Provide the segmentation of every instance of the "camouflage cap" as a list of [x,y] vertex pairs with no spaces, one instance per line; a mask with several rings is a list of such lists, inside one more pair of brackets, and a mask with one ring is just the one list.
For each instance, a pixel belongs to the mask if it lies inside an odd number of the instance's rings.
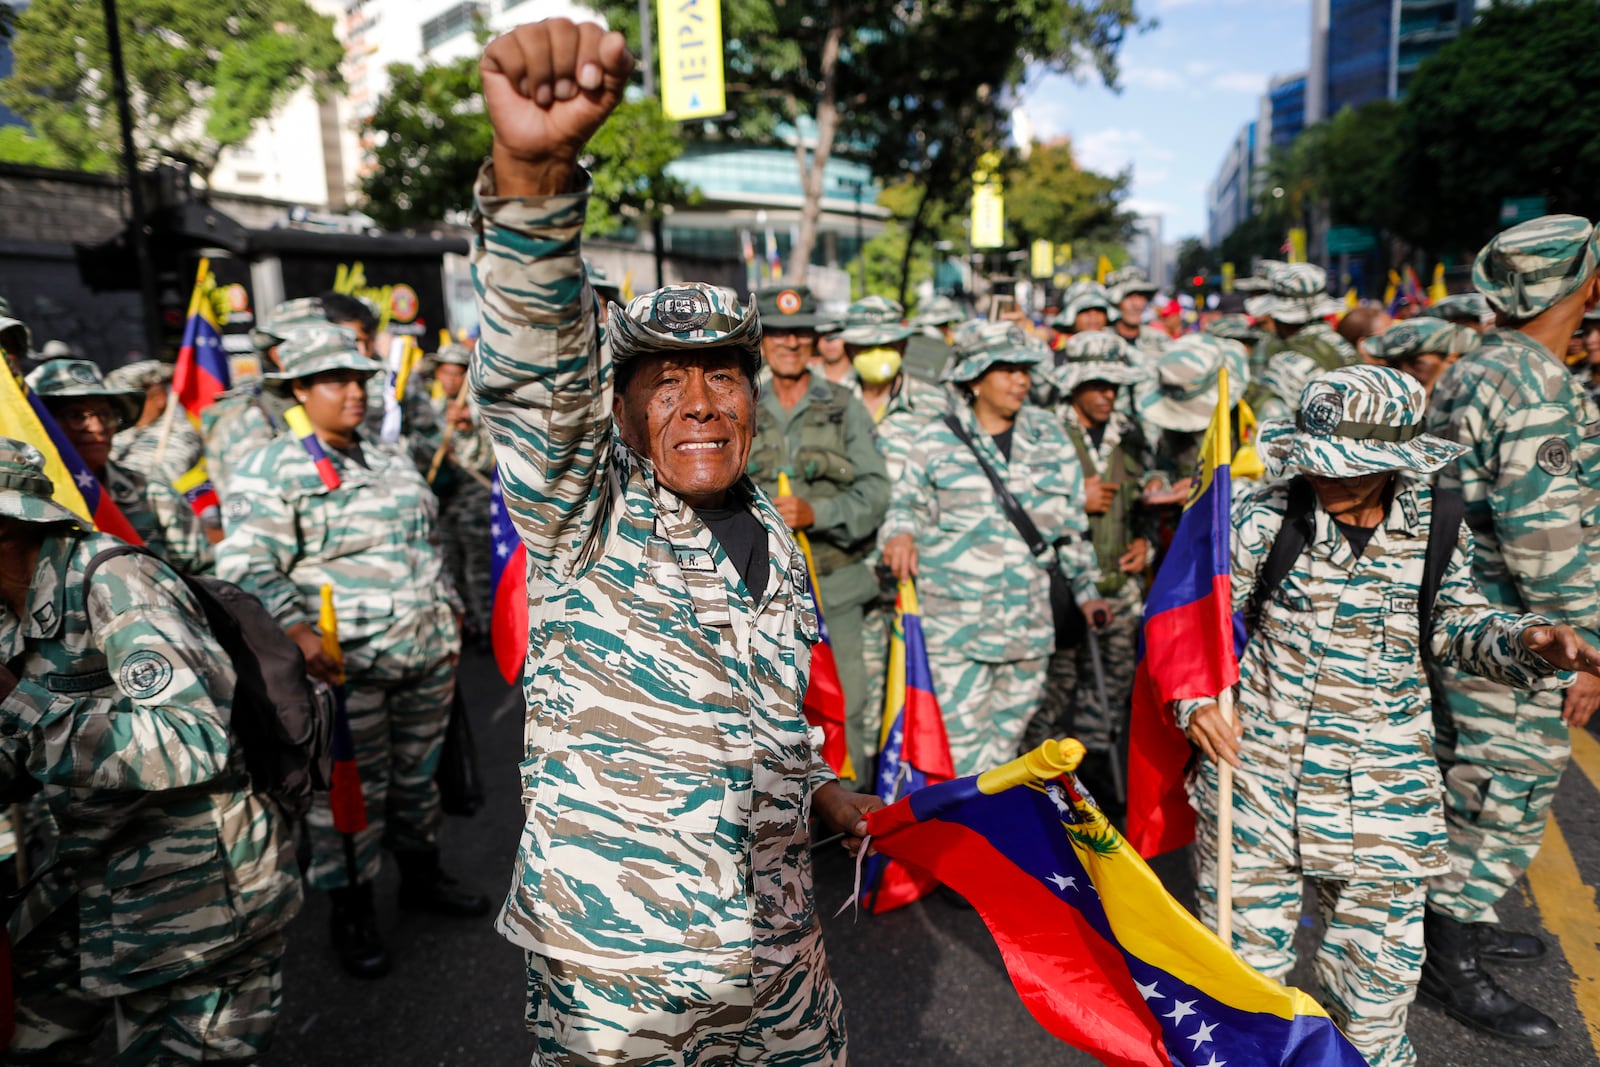
[[640,356],[718,348],[732,348],[744,355],[746,372],[753,376],[760,365],[762,326],[754,298],[741,308],[736,292],[705,282],[684,282],[636,296],[625,308],[612,303],[607,326],[614,361],[618,366]]
[[1074,330],[1077,315],[1083,311],[1098,308],[1109,314],[1113,307],[1113,303],[1105,288],[1098,283],[1090,281],[1075,283],[1063,294],[1063,305],[1061,310],[1049,324],[1063,332]]
[[60,339],[53,339],[46,342],[40,350],[38,356],[41,361],[51,359],[65,358],[69,359],[80,358],[74,347],[70,344]]
[[1395,322],[1386,332],[1363,339],[1360,347],[1366,355],[1390,363],[1429,353],[1443,356],[1461,354],[1475,349],[1481,342],[1481,336],[1476,330],[1438,318],[1420,316]]
[[1477,255],[1472,271],[1473,284],[1495,309],[1513,320],[1522,321],[1540,314],[1577,289],[1594,274],[1600,249],[1596,229],[1587,219],[1572,215],[1548,215],[1513,226],[1492,238]]
[[1235,290],[1244,293],[1252,293],[1265,292],[1270,289],[1269,273],[1276,268],[1287,265],[1281,261],[1273,260],[1262,260],[1257,263],[1253,273],[1249,276],[1238,278],[1234,284]]
[[771,286],[760,289],[756,295],[756,305],[764,332],[784,330],[818,330],[821,323],[817,302],[809,286]]
[[1321,366],[1312,358],[1292,349],[1286,349],[1273,354],[1260,376],[1260,386],[1279,399],[1291,410],[1296,409],[1306,384],[1322,370]]
[[1268,290],[1264,295],[1246,301],[1246,310],[1253,316],[1269,316],[1276,321],[1291,325],[1303,324],[1344,311],[1344,304],[1328,295],[1326,271],[1321,267],[1306,263],[1274,263],[1267,272]]
[[965,320],[966,314],[953,298],[941,295],[935,295],[928,300],[920,303],[910,321],[914,327],[933,327],[957,324]]
[[324,325],[328,322],[325,310],[320,299],[316,297],[304,297],[284,301],[278,304],[266,320],[265,326],[282,339],[288,331],[299,327]]
[[943,372],[942,380],[951,383],[971,383],[997,364],[1007,363],[1031,366],[1038,364],[1050,355],[1049,348],[1014,322],[982,322],[974,330],[964,331],[966,337],[957,345],[954,363]]
[[105,376],[106,383],[109,387],[120,390],[143,392],[154,386],[168,384],[172,381],[174,369],[173,365],[156,360],[140,360],[115,369]]
[[1064,360],[1056,369],[1055,378],[1060,391],[1067,396],[1085,382],[1101,381],[1120,386],[1144,380],[1145,374],[1134,365],[1132,348],[1112,330],[1099,330],[1079,333],[1069,338],[1060,355]]
[[469,366],[471,353],[465,346],[457,343],[448,343],[441,346],[431,357],[432,361],[435,365],[453,365],[465,367]]
[[1160,288],[1149,280],[1143,269],[1136,265],[1129,265],[1113,271],[1107,275],[1105,284],[1111,300],[1114,304],[1120,304],[1125,297],[1136,294],[1154,295]]
[[1268,422],[1260,427],[1260,450],[1272,474],[1293,470],[1330,478],[1345,478],[1391,471],[1407,471],[1429,475],[1467,451],[1466,447],[1423,432],[1427,396],[1417,380],[1390,367],[1355,365],[1324,373],[1308,384],[1301,394],[1296,423]]
[[891,344],[904,340],[916,332],[915,328],[904,323],[904,307],[897,302],[881,296],[870,295],[851,304],[845,313],[840,337],[849,346],[871,346]]
[[1434,318],[1456,323],[1481,325],[1491,317],[1492,311],[1487,300],[1480,292],[1453,294],[1443,298],[1420,310],[1417,317]]
[[85,520],[52,500],[53,485],[45,470],[45,456],[33,445],[7,437],[0,437],[0,517],[42,524],[69,523],[83,529],[90,528]]
[[1222,316],[1207,326],[1203,332],[1211,335],[1251,344],[1260,340],[1262,336],[1261,330],[1254,326],[1249,316],[1244,314],[1229,314]]
[[142,409],[145,396],[144,389],[117,388],[108,384],[100,368],[93,361],[78,359],[56,359],[41,364],[27,375],[26,383],[33,392],[48,403],[75,398],[104,398],[110,401],[124,425],[131,425]]
[[1198,432],[1206,429],[1218,402],[1220,372],[1225,366],[1229,373],[1229,408],[1235,407],[1248,386],[1248,353],[1238,342],[1205,334],[1187,334],[1172,342],[1156,363],[1157,389],[1140,399],[1140,414],[1145,420],[1162,429],[1178,432]]
[[617,283],[610,281],[609,274],[604,268],[585,257],[583,262],[587,278],[592,289],[603,299],[617,301],[621,300],[621,288]]
[[280,396],[291,396],[293,383],[323,373],[334,371],[358,371],[370,376],[384,369],[378,362],[359,353],[355,331],[323,321],[322,325],[301,327],[291,330],[277,349],[282,370],[262,376],[262,388]]

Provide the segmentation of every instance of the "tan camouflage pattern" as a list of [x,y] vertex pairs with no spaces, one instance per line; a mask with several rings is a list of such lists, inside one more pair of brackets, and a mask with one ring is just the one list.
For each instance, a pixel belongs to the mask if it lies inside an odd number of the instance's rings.
[[1161,430],[1192,433],[1205,430],[1217,405],[1221,369],[1227,367],[1229,374],[1230,408],[1235,407],[1249,387],[1248,353],[1239,342],[1206,334],[1187,334],[1170,345],[1155,367],[1155,389],[1140,399],[1140,420]]
[[1591,277],[1600,261],[1600,238],[1589,220],[1573,215],[1547,215],[1512,227],[1494,236],[1475,258],[1472,275],[1474,286],[1493,308],[1515,322],[1532,318],[1556,303]]
[[180,411],[174,416],[165,454],[157,462],[163,430],[161,420],[146,426],[133,426],[122,430],[114,435],[110,458],[125,469],[135,471],[151,481],[171,486],[205,456],[204,444],[199,434],[184,412]]
[[[494,469],[492,442],[480,419],[469,429],[452,431],[445,458],[432,485],[439,502],[439,533],[446,569],[466,608],[467,627],[480,636],[488,633],[492,603],[490,492],[485,482],[473,477],[474,472],[487,481]],[[438,425],[444,427],[448,398],[430,399]],[[464,385],[460,398],[471,407]],[[465,348],[457,345],[464,358],[470,355]]]
[[209,573],[213,563],[213,547],[199,518],[183,496],[168,484],[151,479],[108,459],[105,470],[104,487],[147,548],[159,555],[182,574]]
[[246,457],[288,431],[282,415],[293,403],[292,398],[283,398],[265,391],[258,381],[243,384],[223,393],[201,413],[201,431],[205,446],[209,470],[215,487],[224,500],[226,485],[233,472]]

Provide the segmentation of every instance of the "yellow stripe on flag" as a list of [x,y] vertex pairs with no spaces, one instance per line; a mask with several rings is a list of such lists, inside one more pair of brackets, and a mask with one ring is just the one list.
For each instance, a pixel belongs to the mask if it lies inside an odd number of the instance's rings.
[[[816,568],[809,540],[804,531],[794,530],[793,535],[802,552],[811,581],[811,585],[816,608],[820,614],[823,610]],[[790,480],[786,472],[780,471],[778,477],[778,494],[779,498],[792,496]]]
[[45,459],[45,472],[53,483],[53,501],[93,524],[88,505],[27,398],[25,383],[13,373],[5,361],[0,359],[0,434],[32,445],[40,450]]
[[1197,473],[1186,506],[1199,499],[1212,484],[1216,470],[1231,463],[1232,429],[1229,376],[1227,367],[1219,369],[1217,404],[1203,439],[1200,451],[1200,468]]
[[319,627],[323,651],[337,664],[341,676],[339,681],[343,682],[344,659],[340,645],[336,612],[332,584],[323,584],[320,591],[321,597],[319,616]]

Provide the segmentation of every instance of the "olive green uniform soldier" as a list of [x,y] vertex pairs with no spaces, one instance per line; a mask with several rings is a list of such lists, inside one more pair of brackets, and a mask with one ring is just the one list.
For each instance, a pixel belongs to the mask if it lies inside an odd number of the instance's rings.
[[267,1049],[280,1008],[283,930],[301,904],[289,830],[273,802],[250,792],[242,751],[228,728],[236,675],[193,596],[172,569],[147,554],[118,555],[98,563],[91,586],[84,577],[91,560],[122,543],[54,503],[42,455],[26,443],[0,438],[0,661],[0,793],[15,799],[34,790],[32,836],[54,840],[10,920],[17,1030],[3,1056],[5,1064],[94,1064],[98,1037],[109,1018],[116,1017],[117,1064],[255,1062]]

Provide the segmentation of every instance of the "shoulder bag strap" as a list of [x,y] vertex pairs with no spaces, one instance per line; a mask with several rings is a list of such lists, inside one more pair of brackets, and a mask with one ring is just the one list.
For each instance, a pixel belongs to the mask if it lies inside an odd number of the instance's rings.
[[1002,510],[1034,555],[1040,557],[1043,565],[1049,566],[1051,562],[1043,560],[1049,549],[1037,527],[995,471],[983,457],[971,435],[966,432],[954,414],[944,416],[943,422],[971,451],[992,486]]

